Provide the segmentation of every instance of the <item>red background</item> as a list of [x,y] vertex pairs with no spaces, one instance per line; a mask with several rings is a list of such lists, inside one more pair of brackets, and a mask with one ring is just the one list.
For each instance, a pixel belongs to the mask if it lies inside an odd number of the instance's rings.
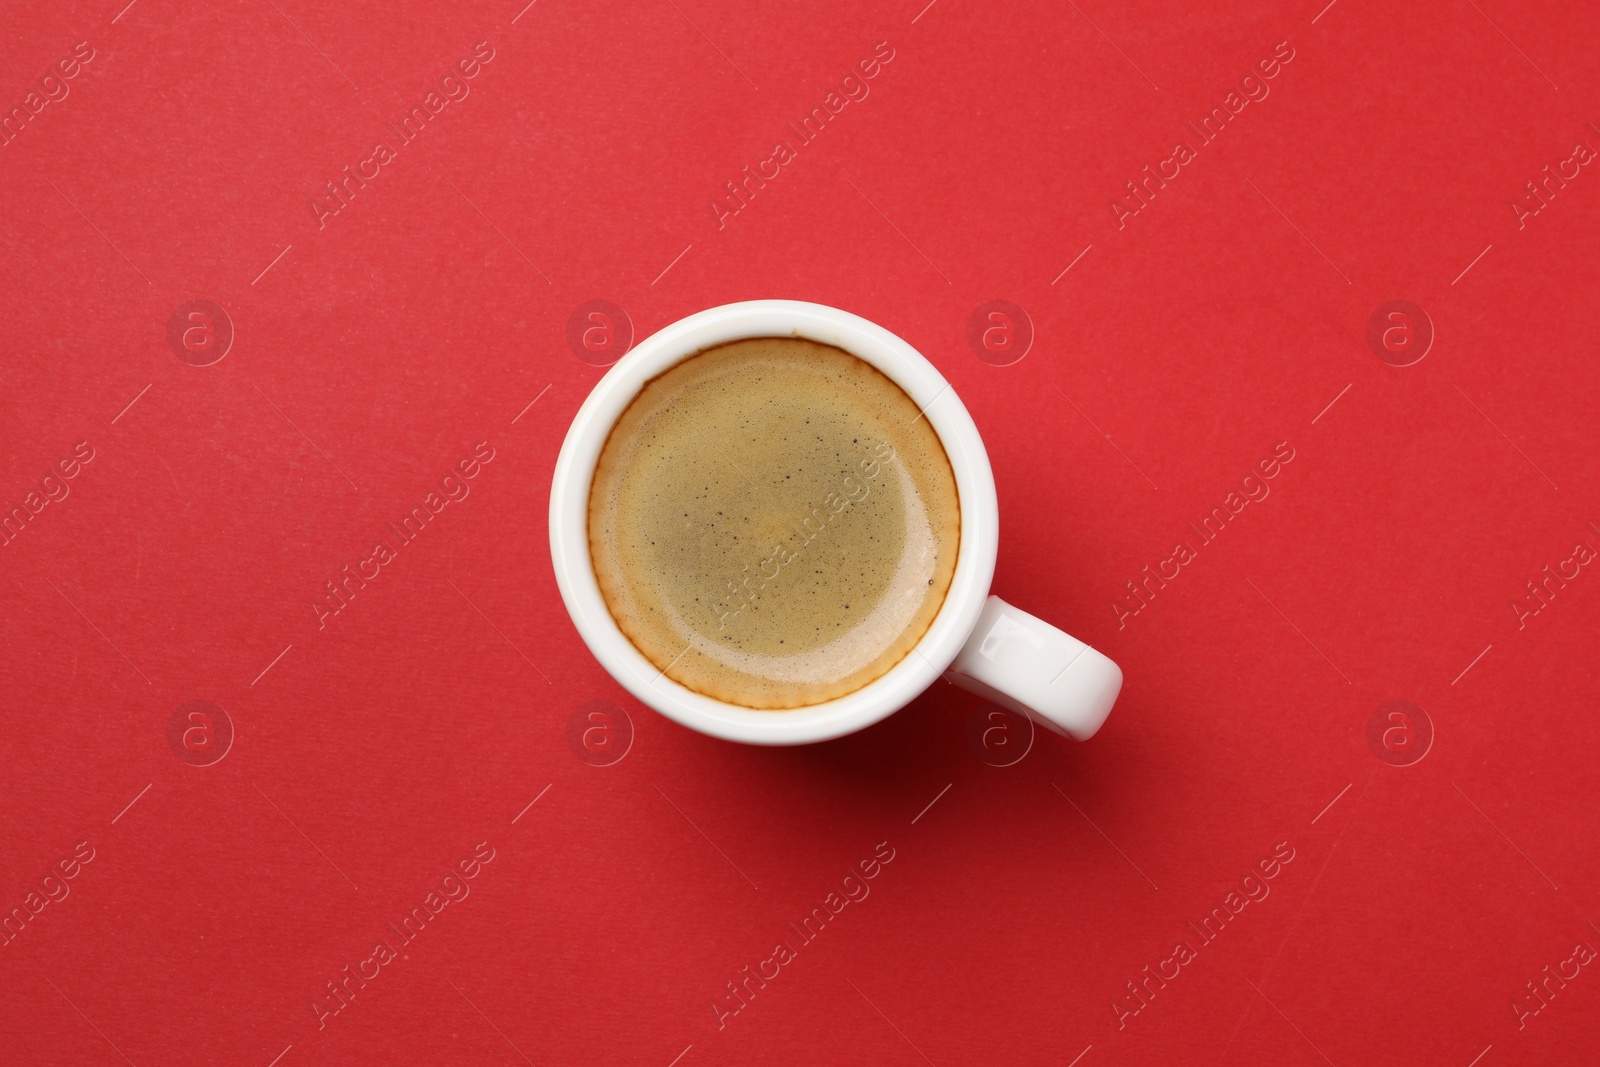
[[[95,57],[1,152],[0,503],[11,509],[80,441],[95,457],[0,553],[0,909],[17,906],[83,840],[96,854],[0,953],[0,1060],[31,1064],[1001,1063],[1545,1064],[1590,1062],[1600,1031],[1600,978],[1583,969],[1519,1027],[1513,998],[1600,933],[1600,860],[1594,848],[1597,577],[1586,567],[1521,624],[1509,603],[1581,541],[1599,547],[1595,265],[1600,179],[1588,165],[1521,225],[1511,202],[1580,141],[1599,146],[1600,23],[1586,5],[1536,2],[1157,4],[800,3],[768,9],[711,0],[390,5],[109,3],[12,9],[0,51],[0,103],[13,107],[81,40]],[[1124,694],[1102,734],[1083,746],[1042,735],[1019,764],[994,768],[968,740],[986,706],[942,683],[897,716],[846,740],[789,751],[739,747],[682,730],[629,699],[584,650],[556,594],[545,537],[549,477],[567,422],[601,373],[568,346],[568,316],[594,298],[624,307],[636,337],[719,302],[774,296],[816,300],[862,314],[907,338],[950,378],[988,441],[1004,518],[996,591],[1092,642],[1124,666]],[[496,451],[470,489],[320,630],[310,602],[482,440]],[[496,53],[454,102],[322,228],[309,202],[481,40]],[[709,201],[883,41],[895,56],[820,137],[720,229]],[[496,855],[412,945],[320,1028],[312,1001],[482,840]],[[1120,1029],[1113,1001],[1282,841],[1295,851],[1270,888]],[[883,841],[896,851],[870,887],[720,1030],[710,1004]],[[1124,627],[1110,604],[1282,440],[1295,460]],[[1119,229],[1110,202],[1285,39],[1295,55],[1218,137]],[[1368,316],[1397,298],[1421,305],[1437,335],[1420,363],[1391,367],[1366,342]],[[1021,305],[1037,335],[1022,361],[994,367],[968,347],[968,317],[991,298]],[[166,321],[191,298],[222,306],[236,333],[225,359],[196,368],[168,347]],[[237,734],[222,761],[195,767],[166,738],[173,712],[192,699],[220,704]],[[624,710],[636,736],[622,761],[594,767],[567,741],[568,718],[595,699]],[[1398,767],[1368,743],[1368,720],[1388,700],[1414,701],[1435,733],[1425,759]]]

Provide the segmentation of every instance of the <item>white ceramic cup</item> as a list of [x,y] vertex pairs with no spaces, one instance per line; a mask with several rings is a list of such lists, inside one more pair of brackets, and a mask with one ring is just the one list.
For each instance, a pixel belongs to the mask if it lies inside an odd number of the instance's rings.
[[[553,475],[549,516],[552,561],[560,592],[578,631],[600,663],[637,699],[678,723],[709,735],[739,742],[774,745],[804,744],[842,736],[873,724],[905,706],[941,676],[1066,736],[1085,741],[1102,726],[1121,688],[1122,672],[1109,658],[1049,624],[989,594],[998,548],[998,510],[994,479],[982,440],[967,410],[938,370],[906,341],[868,320],[825,305],[785,300],[758,300],[715,307],[675,322],[641,342],[610,368],[578,411],[563,444]],[[610,614],[593,571],[587,529],[588,499],[597,460],[614,424],[644,385],[677,363],[717,344],[762,336],[798,336],[838,347],[874,365],[910,395],[938,434],[955,475],[961,517],[958,562],[946,599],[920,643],[888,672],[858,690],[819,704],[788,710],[758,710],[727,703],[690,690],[667,677],[629,641]]]

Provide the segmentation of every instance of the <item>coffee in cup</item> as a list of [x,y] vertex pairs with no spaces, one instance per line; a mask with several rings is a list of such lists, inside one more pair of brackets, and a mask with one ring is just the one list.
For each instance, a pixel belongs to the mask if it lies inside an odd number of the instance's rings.
[[780,710],[819,704],[861,689],[897,665],[921,641],[944,601],[956,568],[962,521],[956,479],[938,434],[904,390],[872,365],[841,348],[794,336],[744,338],[695,353],[647,382],[614,425],[599,455],[588,499],[588,548],[604,602],[624,635],[662,674],[692,691],[745,708]]

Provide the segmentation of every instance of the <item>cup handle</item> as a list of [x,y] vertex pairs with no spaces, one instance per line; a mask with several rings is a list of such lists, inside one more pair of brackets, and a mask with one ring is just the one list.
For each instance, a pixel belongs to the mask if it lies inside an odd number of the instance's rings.
[[1025,715],[1058,733],[1085,742],[1103,725],[1121,689],[1122,670],[1103,654],[1057,628],[991,594],[972,633],[946,673],[944,678],[1001,706]]

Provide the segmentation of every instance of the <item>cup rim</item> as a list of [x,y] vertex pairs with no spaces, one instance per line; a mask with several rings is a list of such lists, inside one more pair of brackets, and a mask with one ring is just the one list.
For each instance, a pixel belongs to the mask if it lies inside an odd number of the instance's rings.
[[[591,653],[629,693],[661,714],[693,730],[732,741],[774,745],[802,744],[843,736],[882,720],[928,688],[950,666],[976,624],[991,585],[998,546],[998,512],[995,485],[984,445],[970,414],[940,372],[904,339],[869,320],[834,307],[802,301],[767,299],[721,305],[680,319],[639,342],[607,371],[580,407],[563,441],[551,482],[549,522],[551,558],[562,600]],[[701,350],[731,341],[762,336],[796,336],[839,347],[876,367],[908,393],[938,434],[955,476],[961,519],[957,566],[944,602],[923,638],[888,672],[859,689],[831,700],[795,709],[763,710],[735,705],[698,693],[665,676],[623,633],[607,607],[594,574],[588,543],[588,498],[599,454],[618,418],[647,382]]]

